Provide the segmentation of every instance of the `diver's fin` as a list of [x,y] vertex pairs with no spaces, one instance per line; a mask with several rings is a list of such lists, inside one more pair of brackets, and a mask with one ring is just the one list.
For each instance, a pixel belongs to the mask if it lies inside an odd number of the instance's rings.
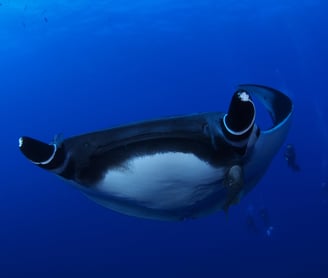
[[240,194],[242,190],[243,184],[243,175],[241,166],[237,165],[233,165],[229,170],[226,176],[225,181],[225,185],[227,189],[227,197],[223,207],[224,212],[227,214],[230,206],[239,202],[240,198]]

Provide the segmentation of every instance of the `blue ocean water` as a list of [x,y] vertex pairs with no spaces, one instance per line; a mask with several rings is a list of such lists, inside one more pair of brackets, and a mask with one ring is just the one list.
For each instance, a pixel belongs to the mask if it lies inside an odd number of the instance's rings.
[[[321,0],[246,0],[241,1],[187,0],[92,0],[50,0],[46,1],[0,0],[0,69],[2,176],[0,202],[0,277],[268,277],[328,277],[328,123],[326,86],[328,54],[327,17],[328,4]],[[294,145],[301,171],[295,173],[288,168],[283,156],[285,145],[274,159],[267,173],[254,190],[229,211],[228,218],[222,211],[200,219],[181,222],[160,222],[129,217],[105,209],[90,201],[64,181],[28,163],[18,150],[18,137],[28,135],[50,142],[56,133],[69,136],[145,119],[205,111],[226,111],[232,94],[239,83],[254,83],[267,85],[283,91],[291,97],[295,106],[293,125],[286,142]]]

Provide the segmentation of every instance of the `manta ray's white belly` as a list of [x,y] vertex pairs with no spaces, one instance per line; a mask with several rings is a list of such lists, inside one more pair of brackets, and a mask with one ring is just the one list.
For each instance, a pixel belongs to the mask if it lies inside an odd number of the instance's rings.
[[225,174],[225,169],[221,168],[216,168],[201,160],[193,154],[187,153],[168,152],[136,157],[130,160],[122,167],[109,170],[102,181],[94,188],[104,197],[113,197],[138,203],[145,207],[153,209],[170,210],[193,205],[220,190],[219,181],[223,179]]

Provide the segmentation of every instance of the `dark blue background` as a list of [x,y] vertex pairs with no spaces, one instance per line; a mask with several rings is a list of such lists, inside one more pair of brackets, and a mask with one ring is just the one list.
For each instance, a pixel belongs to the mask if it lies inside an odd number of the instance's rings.
[[[2,0],[0,7],[0,75],[1,171],[2,177],[0,195],[0,277],[72,277],[76,275],[85,277],[328,277],[328,190],[321,186],[328,181],[327,71],[328,25],[326,14],[328,6],[324,1],[305,0],[247,1],[182,0],[104,1],[18,1]],[[297,174],[288,169],[283,157],[283,149],[277,154],[269,170],[257,187],[236,206],[231,208],[228,219],[222,212],[194,221],[178,223],[157,222],[120,215],[96,205],[61,180],[29,164],[18,150],[18,138],[22,135],[29,135],[49,142],[57,132],[69,136],[128,122],[169,115],[208,111],[226,111],[233,90],[241,83],[258,83],[278,88],[291,96],[295,104],[295,115],[288,141],[294,144],[302,171]],[[274,229],[270,238],[266,234],[257,212],[264,207],[270,212],[270,222]],[[253,233],[246,224],[247,215],[251,208],[260,232]]]

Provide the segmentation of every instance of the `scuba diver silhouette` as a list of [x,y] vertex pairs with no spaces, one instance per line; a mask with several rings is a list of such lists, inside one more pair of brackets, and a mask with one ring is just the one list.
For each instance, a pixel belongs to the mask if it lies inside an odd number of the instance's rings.
[[297,162],[296,161],[296,152],[294,146],[292,144],[288,144],[286,147],[284,154],[284,157],[287,162],[288,166],[289,167],[293,170],[296,171],[300,171],[300,168]]
[[254,205],[250,205],[247,210],[246,220],[246,224],[249,231],[256,234],[260,234],[264,233],[265,237],[271,238],[273,233],[274,227],[271,223],[269,209],[265,207],[256,208]]

